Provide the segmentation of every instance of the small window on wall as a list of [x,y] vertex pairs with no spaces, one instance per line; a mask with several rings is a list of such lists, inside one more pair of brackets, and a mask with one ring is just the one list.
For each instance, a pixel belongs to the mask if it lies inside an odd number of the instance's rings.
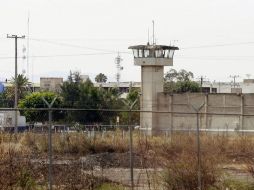
[[217,88],[212,88],[212,93],[217,93]]
[[242,88],[231,88],[231,93],[242,93]]
[[205,93],[210,93],[210,87],[202,87],[202,92]]

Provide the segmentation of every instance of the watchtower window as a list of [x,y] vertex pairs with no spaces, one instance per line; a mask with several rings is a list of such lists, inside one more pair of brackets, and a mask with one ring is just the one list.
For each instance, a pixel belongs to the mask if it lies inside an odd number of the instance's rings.
[[173,58],[174,52],[174,50],[166,50],[166,57],[169,58]]
[[142,58],[143,56],[144,58],[144,50],[143,49],[139,49],[138,52],[138,57]]
[[149,50],[144,50],[144,57],[149,57]]
[[133,50],[133,54],[135,58],[138,57],[138,50],[134,49]]
[[174,51],[180,49],[177,47],[172,46],[168,46],[152,45],[154,46],[148,45],[140,45],[136,46],[131,46],[128,48],[133,50],[134,59],[135,58],[166,58],[170,59],[173,58],[174,54]]
[[164,53],[162,49],[160,50],[155,50],[155,57],[158,58],[163,58],[164,57]]

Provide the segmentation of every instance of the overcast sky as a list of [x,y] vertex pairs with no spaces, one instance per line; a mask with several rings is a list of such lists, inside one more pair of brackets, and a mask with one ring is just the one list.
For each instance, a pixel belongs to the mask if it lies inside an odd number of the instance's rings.
[[[93,80],[95,75],[101,72],[107,75],[110,81],[115,81],[116,68],[114,60],[118,51],[123,59],[122,64],[124,69],[121,73],[121,81],[140,81],[140,68],[133,65],[133,57],[127,46],[139,44],[146,44],[148,39],[148,28],[152,29],[152,20],[155,20],[155,31],[157,44],[167,45],[172,44],[179,46],[180,50],[175,53],[174,64],[172,68],[192,71],[196,77],[205,76],[211,81],[230,81],[229,75],[240,75],[239,81],[246,78],[246,74],[251,74],[254,78],[254,10],[254,0],[149,0],[29,0],[1,0],[0,9],[0,22],[1,26],[0,35],[0,79],[11,78],[14,74],[14,39],[7,39],[5,34],[27,35],[27,28],[28,13],[30,17],[30,25],[29,71],[31,80],[38,81],[39,77],[60,76],[66,78],[70,70],[76,70],[89,75]],[[27,45],[27,40],[20,39],[18,43],[18,55],[23,56],[22,48]],[[18,59],[19,74],[26,69],[26,60]],[[165,72],[171,68],[167,67]]]

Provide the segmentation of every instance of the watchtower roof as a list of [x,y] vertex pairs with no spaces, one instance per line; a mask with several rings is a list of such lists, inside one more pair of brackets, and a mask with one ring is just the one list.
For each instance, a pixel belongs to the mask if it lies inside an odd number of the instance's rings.
[[139,50],[137,49],[150,50],[179,50],[179,48],[175,46],[158,45],[157,45],[134,45],[136,46],[131,46],[127,48],[130,49],[135,49]]

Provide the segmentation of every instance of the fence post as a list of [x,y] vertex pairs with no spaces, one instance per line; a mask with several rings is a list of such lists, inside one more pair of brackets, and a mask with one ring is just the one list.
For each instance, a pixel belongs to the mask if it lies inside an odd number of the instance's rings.
[[[243,131],[244,127],[244,95],[241,95],[241,108],[240,123],[240,130],[242,130]],[[244,133],[244,131],[243,133],[242,131],[242,136]]]
[[197,176],[198,178],[198,190],[202,190],[202,185],[201,168],[201,162],[200,145],[200,115],[199,113],[202,108],[205,104],[204,102],[203,104],[202,104],[198,107],[197,108],[192,105],[191,105],[194,110],[195,110],[196,114],[196,117],[197,121],[196,119],[197,126],[196,130],[197,144],[197,156],[198,162],[197,160],[198,168]]
[[131,177],[131,190],[134,190],[134,181],[133,166],[133,139],[132,126],[130,124],[131,119],[131,115],[130,115],[134,105],[135,105],[138,100],[138,98],[136,98],[136,99],[130,106],[128,114],[128,122],[130,133],[130,161]]
[[134,190],[134,182],[133,165],[133,141],[132,126],[130,124],[131,119],[131,115],[130,115],[134,106],[138,100],[139,98],[138,96],[132,104],[130,104],[130,102],[123,101],[124,104],[129,107],[128,112],[128,119],[127,123],[129,128],[129,146],[130,156],[129,154],[130,158],[130,170],[131,186],[131,190]]
[[54,98],[50,104],[46,101],[44,97],[42,97],[42,99],[48,107],[49,118],[48,123],[49,121],[48,128],[48,159],[49,163],[48,168],[48,189],[51,190],[52,190],[52,130],[51,132],[52,124],[52,111],[51,109],[57,97]]
[[199,118],[200,120],[199,115],[200,117],[199,112],[197,112],[197,149],[198,165],[198,189],[200,190],[202,189],[201,176],[201,162],[200,147],[200,127],[199,124],[200,126]]
[[173,131],[174,129],[173,130],[174,119],[173,121],[174,117],[174,113],[173,115],[174,108],[173,99],[173,95],[170,95],[170,142],[172,146]]
[[131,185],[131,190],[134,190],[134,182],[133,167],[133,145],[132,126],[130,124],[130,118],[131,108],[128,112],[128,119],[129,133],[130,137],[129,135],[129,141],[130,157],[130,169]]

